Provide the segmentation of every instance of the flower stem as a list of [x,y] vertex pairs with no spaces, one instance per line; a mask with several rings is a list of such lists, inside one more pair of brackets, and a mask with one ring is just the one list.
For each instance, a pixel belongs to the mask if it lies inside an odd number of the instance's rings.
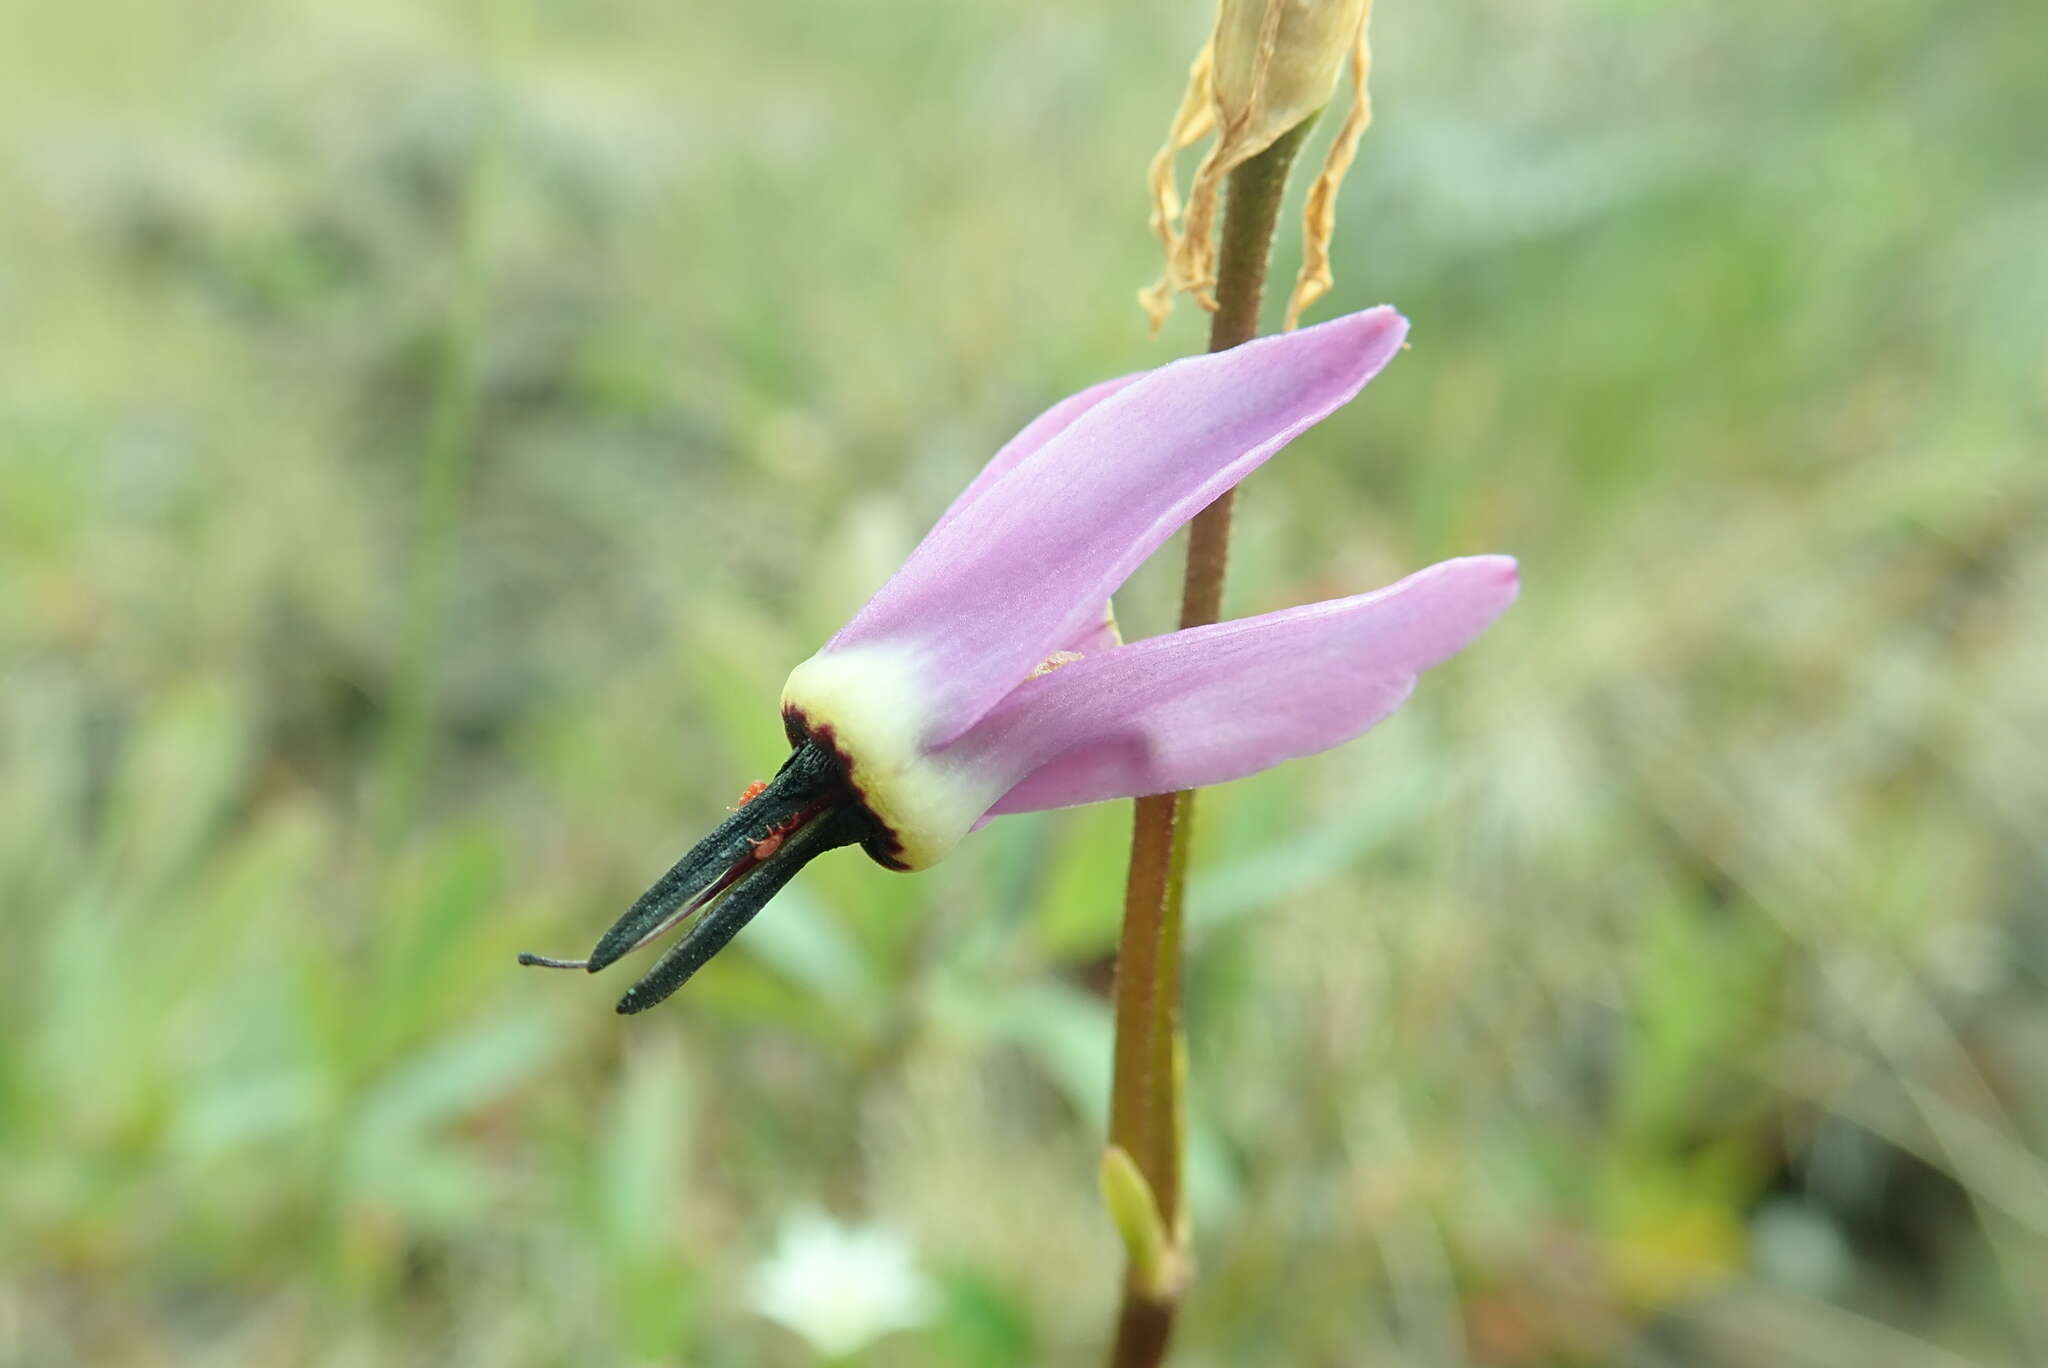
[[[1115,1051],[1109,1142],[1130,1154],[1167,1224],[1168,1257],[1146,1277],[1134,1266],[1127,1272],[1112,1361],[1113,1368],[1149,1368],[1164,1362],[1178,1306],[1192,1271],[1185,1201],[1181,984],[1184,889],[1195,797],[1192,791],[1138,798],[1115,985]],[[1291,165],[1314,120],[1310,117],[1231,173],[1223,222],[1209,350],[1222,352],[1256,336],[1270,250]],[[1181,627],[1213,624],[1220,618],[1235,491],[1225,493],[1192,521],[1183,586]]]

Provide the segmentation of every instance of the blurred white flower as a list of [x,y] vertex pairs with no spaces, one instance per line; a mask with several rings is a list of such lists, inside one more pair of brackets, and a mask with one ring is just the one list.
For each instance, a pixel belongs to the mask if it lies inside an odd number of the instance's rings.
[[749,1278],[748,1297],[755,1310],[795,1332],[826,1358],[843,1357],[890,1333],[923,1325],[934,1314],[936,1298],[930,1283],[918,1269],[910,1246],[896,1232],[878,1227],[847,1227],[821,1212],[808,1211],[785,1218],[774,1252],[756,1267]]

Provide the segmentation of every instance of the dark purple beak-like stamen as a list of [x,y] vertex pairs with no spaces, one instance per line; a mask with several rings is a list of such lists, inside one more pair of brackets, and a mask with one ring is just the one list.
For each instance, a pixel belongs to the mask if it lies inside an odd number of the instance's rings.
[[568,960],[526,953],[519,956],[521,965],[599,971],[702,910],[704,915],[617,1004],[621,1015],[643,1011],[671,995],[736,935],[806,863],[829,850],[863,841],[873,835],[873,821],[849,785],[839,759],[825,746],[808,740],[795,748],[776,775],[650,887],[600,939],[586,960]]

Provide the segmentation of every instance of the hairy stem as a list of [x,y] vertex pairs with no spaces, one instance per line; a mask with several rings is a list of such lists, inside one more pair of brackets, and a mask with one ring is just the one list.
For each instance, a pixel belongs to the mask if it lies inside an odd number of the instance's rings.
[[[1168,1261],[1176,1273],[1161,1286],[1127,1275],[1112,1360],[1113,1368],[1146,1368],[1163,1363],[1187,1273],[1181,1073],[1180,1069],[1183,896],[1194,807],[1193,791],[1139,798],[1135,806],[1133,843],[1115,980],[1115,1049],[1110,1141],[1129,1153],[1155,1196],[1176,1256]],[[1314,120],[1309,118],[1232,172],[1222,228],[1210,351],[1227,350],[1256,336],[1270,250],[1291,165]],[[1180,616],[1182,628],[1212,623],[1220,619],[1235,492],[1226,492],[1192,521]]]

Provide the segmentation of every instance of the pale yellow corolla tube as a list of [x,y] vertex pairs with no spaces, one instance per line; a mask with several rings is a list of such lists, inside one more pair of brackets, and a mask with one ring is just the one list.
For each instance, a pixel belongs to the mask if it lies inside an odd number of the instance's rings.
[[[1328,243],[1334,230],[1336,194],[1370,120],[1368,30],[1372,0],[1221,0],[1215,28],[1193,63],[1187,87],[1166,139],[1148,169],[1152,227],[1164,247],[1165,265],[1161,279],[1138,296],[1156,334],[1169,313],[1174,295],[1186,291],[1213,312],[1216,262],[1215,223],[1226,176],[1328,105],[1347,60],[1352,74],[1352,100],[1304,205],[1303,260],[1288,307],[1285,328],[1296,328],[1302,310],[1326,293],[1333,281]],[[1176,156],[1213,133],[1216,138],[1196,169],[1184,206],[1175,181]]]

